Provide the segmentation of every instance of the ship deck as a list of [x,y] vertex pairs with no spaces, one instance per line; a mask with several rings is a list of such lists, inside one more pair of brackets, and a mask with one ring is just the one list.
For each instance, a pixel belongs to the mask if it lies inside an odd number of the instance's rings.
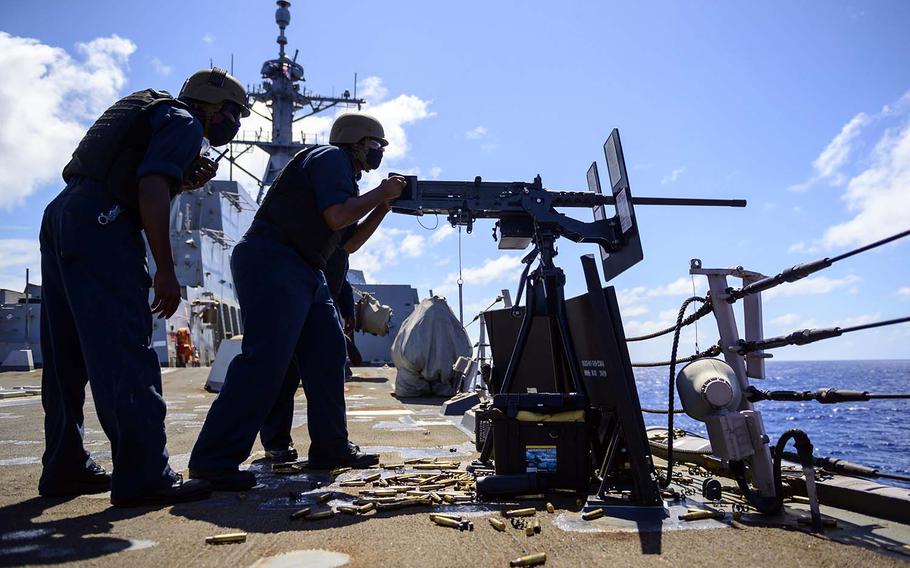
[[[216,493],[210,500],[160,508],[112,509],[108,494],[65,499],[42,499],[36,490],[41,465],[43,414],[39,396],[0,399],[0,565],[82,564],[97,566],[274,566],[285,565],[369,567],[382,566],[508,566],[510,560],[531,553],[546,552],[547,566],[730,565],[794,566],[801,565],[876,566],[904,565],[910,558],[910,527],[823,506],[823,513],[838,519],[838,527],[819,537],[799,529],[797,523],[771,523],[782,526],[732,528],[727,521],[704,520],[687,523],[670,518],[658,531],[637,532],[635,525],[606,518],[581,521],[582,505],[573,497],[549,498],[558,510],[548,515],[543,500],[520,501],[520,507],[535,507],[543,530],[532,537],[507,525],[505,533],[494,530],[486,520],[515,505],[462,505],[453,509],[474,521],[473,532],[434,525],[427,514],[446,507],[419,507],[354,516],[340,514],[322,521],[289,520],[290,513],[314,502],[312,497],[329,489],[355,496],[360,488],[337,485],[357,474],[344,474],[332,479],[326,473],[272,474],[257,443],[249,465],[259,472],[260,486],[244,494]],[[470,435],[453,419],[439,415],[440,400],[399,401],[391,395],[394,369],[357,368],[354,380],[346,384],[350,438],[367,450],[379,452],[386,463],[417,457],[435,457],[467,463],[477,457]],[[172,467],[182,471],[214,395],[202,390],[208,369],[167,369],[163,378],[168,409],[167,432]],[[86,447],[110,470],[110,449],[89,398],[86,404]],[[306,400],[299,391],[293,435],[303,454],[307,446]],[[40,385],[41,372],[0,374],[0,388]],[[243,544],[206,545],[206,537],[240,531],[248,534]],[[787,504],[796,513],[800,504]]]

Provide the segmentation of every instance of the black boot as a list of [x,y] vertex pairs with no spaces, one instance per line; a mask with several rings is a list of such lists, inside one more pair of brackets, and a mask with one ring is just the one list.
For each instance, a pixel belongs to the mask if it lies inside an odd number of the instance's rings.
[[252,471],[239,470],[217,471],[200,471],[191,469],[188,476],[193,480],[204,480],[209,483],[214,490],[219,491],[243,491],[251,489],[256,486],[257,482],[255,476]]
[[111,490],[111,476],[102,467],[95,463],[91,463],[88,467],[74,475],[64,476],[51,480],[46,480],[44,476],[39,484],[39,494],[44,497],[63,497],[103,493]]
[[335,456],[310,456],[308,463],[308,468],[319,469],[332,469],[338,467],[351,467],[357,469],[361,469],[368,468],[379,463],[379,455],[361,452],[359,447],[349,442],[348,443],[348,452]]
[[168,505],[205,499],[212,494],[212,485],[206,481],[193,479],[184,482],[182,475],[172,472],[170,478],[173,483],[147,494],[125,499],[116,498],[112,497],[111,502],[114,507],[133,507],[149,505]]

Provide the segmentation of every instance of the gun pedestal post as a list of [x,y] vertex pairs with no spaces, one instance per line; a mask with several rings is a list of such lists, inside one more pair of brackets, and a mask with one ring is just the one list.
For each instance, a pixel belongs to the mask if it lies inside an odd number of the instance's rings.
[[[507,366],[500,393],[509,393],[523,356],[535,315],[549,318],[552,331],[552,352],[562,363],[572,384],[565,381],[561,386],[562,392],[573,392],[586,395],[581,369],[570,334],[565,302],[564,287],[566,280],[564,271],[554,264],[553,257],[557,255],[555,245],[556,235],[550,231],[538,230],[534,236],[536,247],[525,259],[529,263],[539,256],[539,263],[536,269],[524,276],[518,290],[526,289],[526,305],[520,329]],[[486,437],[479,461],[484,464],[489,461],[493,448],[493,436]],[[517,314],[518,310],[514,307],[513,314]],[[520,295],[515,301],[520,301]]]

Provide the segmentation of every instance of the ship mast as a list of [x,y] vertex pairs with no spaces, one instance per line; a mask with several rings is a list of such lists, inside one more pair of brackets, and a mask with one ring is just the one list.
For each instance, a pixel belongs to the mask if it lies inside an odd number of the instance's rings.
[[287,56],[285,48],[288,42],[284,31],[290,23],[290,2],[286,0],[277,0],[275,19],[279,29],[279,34],[276,41],[279,47],[278,57],[264,62],[261,69],[262,83],[247,90],[251,106],[256,102],[263,102],[269,114],[264,114],[255,109],[256,114],[270,121],[272,125],[271,140],[263,139],[257,132],[254,139],[235,139],[233,143],[247,148],[228,158],[236,166],[236,159],[254,146],[268,153],[269,159],[263,177],[259,179],[245,170],[243,171],[258,181],[259,189],[256,201],[260,204],[268,187],[272,184],[277,175],[296,153],[315,144],[307,142],[303,135],[296,141],[293,135],[294,124],[303,119],[329,109],[337,105],[352,106],[356,105],[359,110],[366,100],[356,98],[356,84],[353,98],[349,90],[345,90],[341,97],[327,97],[314,94],[301,86],[305,82],[303,66],[296,62],[300,50],[295,50],[293,58]]

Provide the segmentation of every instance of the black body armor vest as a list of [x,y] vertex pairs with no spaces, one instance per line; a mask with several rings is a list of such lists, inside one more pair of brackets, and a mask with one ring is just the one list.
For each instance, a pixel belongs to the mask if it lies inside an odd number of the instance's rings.
[[255,219],[264,221],[277,228],[288,244],[293,248],[311,265],[323,270],[340,242],[342,231],[332,231],[326,223],[317,205],[316,196],[303,162],[311,152],[321,146],[316,146],[302,150],[296,154],[280,173],[272,185],[256,214]]
[[[175,99],[168,92],[146,89],[127,96],[116,102],[99,117],[87,132],[74,152],[70,161],[63,170],[63,179],[68,183],[73,177],[84,176],[103,183],[110,196],[128,212],[138,215],[138,187],[137,170],[143,159],[150,143],[152,132],[147,113],[158,104],[167,103],[189,110],[186,104]],[[171,199],[180,191],[178,186],[171,189]]]

